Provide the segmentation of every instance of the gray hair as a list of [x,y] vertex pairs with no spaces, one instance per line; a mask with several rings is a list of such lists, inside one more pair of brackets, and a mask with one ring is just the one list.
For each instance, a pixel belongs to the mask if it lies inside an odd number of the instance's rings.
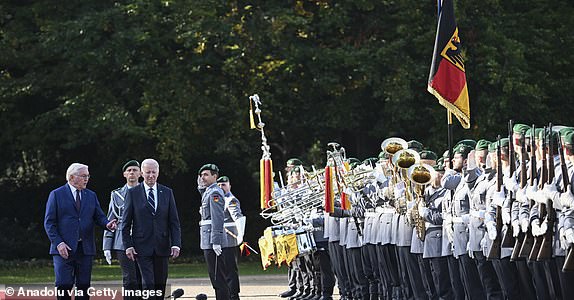
[[72,163],[68,168],[66,172],[66,181],[69,181],[71,176],[77,174],[80,170],[84,169],[88,169],[88,166],[84,164],[78,163]]
[[149,158],[148,159],[144,159],[141,164],[142,169],[144,165],[149,165],[157,167],[159,170],[159,164],[155,159]]

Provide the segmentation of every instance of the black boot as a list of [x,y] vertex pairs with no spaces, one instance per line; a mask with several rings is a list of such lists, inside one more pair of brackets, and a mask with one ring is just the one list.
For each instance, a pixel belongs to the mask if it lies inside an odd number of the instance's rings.
[[290,297],[294,295],[297,291],[294,289],[290,289],[288,290],[287,290],[279,294],[279,297],[284,298]]

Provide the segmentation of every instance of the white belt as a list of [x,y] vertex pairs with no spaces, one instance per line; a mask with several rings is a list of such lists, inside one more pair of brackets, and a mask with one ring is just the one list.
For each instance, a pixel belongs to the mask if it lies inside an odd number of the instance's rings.
[[[199,223],[200,226],[210,225],[212,224],[212,220],[201,220]],[[224,227],[233,227],[235,226],[235,222],[226,222],[225,224],[224,222]]]
[[377,217],[378,215],[378,213],[374,212],[365,212],[365,217]]

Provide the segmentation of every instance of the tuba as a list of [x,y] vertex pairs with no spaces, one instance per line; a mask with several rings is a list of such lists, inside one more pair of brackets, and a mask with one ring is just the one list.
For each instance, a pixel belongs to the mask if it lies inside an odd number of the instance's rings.
[[424,191],[427,185],[431,182],[433,169],[430,165],[426,164],[419,163],[411,166],[408,170],[408,175],[410,182],[414,184],[415,194],[417,195],[417,199],[414,206],[411,209],[410,213],[411,219],[414,224],[417,236],[421,241],[424,241],[426,228],[424,219],[420,216],[418,208],[422,200],[423,205],[425,204],[424,199]]
[[395,199],[395,208],[400,215],[406,213],[407,207],[407,200],[409,203],[412,199],[412,191],[408,174],[408,169],[412,166],[420,162],[420,157],[418,153],[411,149],[403,149],[398,151],[393,155],[392,160],[392,164],[394,167],[393,177],[392,180],[396,185],[401,179],[405,184],[405,198],[401,198]]

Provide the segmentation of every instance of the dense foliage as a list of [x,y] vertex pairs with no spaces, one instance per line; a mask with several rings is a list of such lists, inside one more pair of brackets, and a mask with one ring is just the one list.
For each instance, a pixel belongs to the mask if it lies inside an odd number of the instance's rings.
[[[198,194],[195,190],[196,169],[205,162],[216,162],[231,179],[249,220],[247,240],[255,242],[265,224],[258,220],[258,168],[260,136],[248,128],[248,96],[257,92],[263,101],[262,112],[277,172],[287,158],[298,155],[308,164],[322,165],[327,142],[339,141],[350,155],[361,159],[378,154],[380,142],[391,134],[419,140],[437,153],[446,149],[446,112],[426,90],[437,20],[436,1],[346,0],[237,1],[195,0],[51,1],[5,0],[0,3],[0,185],[0,229],[0,258],[47,257],[48,243],[42,228],[44,205],[49,191],[63,183],[66,166],[75,160],[89,164],[92,177],[89,187],[97,192],[106,211],[110,190],[123,184],[119,168],[127,159],[153,157],[161,162],[161,182],[174,187],[184,231],[184,254],[197,251]],[[569,125],[574,103],[568,99],[574,88],[574,34],[574,7],[571,1],[493,0],[477,1],[461,0],[454,3],[463,45],[471,100],[472,130],[464,131],[455,125],[455,140],[464,137],[491,139],[504,132],[508,118],[529,124],[550,122]]]

